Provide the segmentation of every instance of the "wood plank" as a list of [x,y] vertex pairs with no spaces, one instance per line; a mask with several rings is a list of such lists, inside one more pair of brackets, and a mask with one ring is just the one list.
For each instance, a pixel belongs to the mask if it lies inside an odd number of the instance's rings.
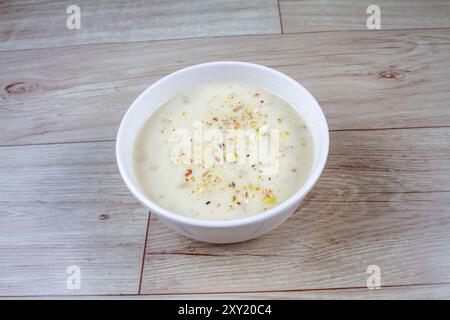
[[[311,196],[305,201],[304,209],[281,228],[262,238],[241,245],[219,247],[197,243],[176,235],[155,221],[151,225],[144,285],[153,286],[154,277],[161,271],[161,261],[155,265],[155,256],[167,262],[181,259],[180,266],[190,262],[195,269],[201,259],[203,268],[210,266],[209,258],[223,264],[221,268],[229,271],[239,263],[258,264],[263,259],[267,259],[269,264],[278,257],[263,257],[269,252],[277,252],[281,257],[277,262],[277,269],[295,259],[303,260],[306,256],[307,276],[318,265],[311,262],[316,259],[325,271],[341,261],[324,257],[332,250],[353,256],[349,263],[364,257],[368,262],[372,256],[369,242],[390,233],[378,246],[376,252],[385,250],[382,260],[394,252],[404,258],[404,250],[424,250],[424,269],[427,264],[434,268],[440,261],[443,273],[446,269],[445,256],[437,262],[436,251],[446,252],[447,248],[441,244],[448,233],[448,192],[438,192],[438,188],[446,188],[443,172],[449,172],[448,142],[450,133],[444,128],[439,129],[333,132],[332,137],[330,161],[323,177]],[[137,291],[146,220],[145,211],[129,194],[119,177],[115,166],[113,142],[0,148],[0,174],[3,182],[0,186],[1,213],[0,218],[0,280],[0,295],[37,294],[74,294],[65,288],[65,268],[72,264],[79,264],[83,273],[82,289],[75,293],[86,294],[115,293],[133,293]],[[343,223],[332,230],[341,233],[345,240],[331,239],[327,234],[334,234],[326,226]],[[201,257],[193,256],[194,262],[185,261],[193,251]],[[420,233],[423,244],[414,249]],[[361,165],[365,154],[370,167]],[[400,170],[402,162],[411,170]],[[389,249],[400,237],[403,237],[399,244]],[[415,190],[423,190],[431,193],[411,193]],[[109,219],[102,220],[100,214],[108,214]],[[425,280],[437,280],[439,274]],[[418,151],[424,158],[416,159]],[[217,259],[208,255],[219,253]],[[315,284],[317,279],[313,276],[310,280]],[[160,280],[167,281],[168,274]],[[409,181],[420,181],[416,185]],[[364,269],[358,276],[364,276]],[[358,213],[349,216],[348,212]]]
[[319,2],[312,0],[305,0],[301,1],[293,0],[280,0],[280,6],[283,28],[283,32],[287,33],[300,32],[330,31],[341,30],[367,30],[367,19],[370,15],[365,12],[369,6],[374,4],[380,6],[381,16],[381,29],[433,28],[450,27],[450,2],[446,0],[433,0],[429,1],[419,0],[380,0],[375,2],[370,0],[343,0],[337,1],[327,0],[323,0]]
[[[384,287],[378,290],[370,290],[366,288],[342,288],[319,290],[262,292],[256,292],[225,294],[187,294],[179,295],[175,294],[153,295],[123,295],[119,296],[115,295],[97,296],[77,296],[76,299],[85,299],[89,300],[93,299],[112,300],[120,299],[131,300],[143,299],[150,300],[171,300],[169,299],[181,300],[185,299],[194,300],[222,299],[227,300],[235,299],[258,300],[258,299],[271,300],[284,299],[282,300],[295,299],[305,300],[310,299],[318,300],[323,299],[333,300],[346,299],[366,299],[370,300],[377,299],[398,299],[403,300],[410,299],[450,299],[450,284],[431,284],[429,285],[399,286],[389,287]],[[14,299],[59,299],[57,300],[73,299],[73,296],[29,296],[27,297],[14,297]]]
[[426,30],[371,32],[345,32],[291,35],[234,37],[153,42],[131,43],[126,46],[119,44],[90,45],[74,47],[18,51],[14,52],[0,52],[2,71],[0,75],[0,126],[2,130],[0,145],[9,145],[114,139],[121,117],[134,99],[150,84],[164,75],[186,66],[202,62],[231,59],[255,62],[274,67],[298,80],[312,92],[322,105],[332,130],[402,127],[448,126],[450,122],[450,109],[448,103],[450,99],[450,31],[446,29],[430,32]]
[[397,300],[428,299],[450,299],[450,285],[446,284],[441,285],[397,286],[378,289],[357,288],[335,289],[303,291],[267,292],[243,293],[228,294],[186,295],[154,295],[131,297],[129,299],[174,299],[178,300],[185,299],[241,299],[250,300],[254,299],[275,300],[344,300],[348,299],[355,300],[368,300],[391,299]]
[[335,132],[331,134],[331,150],[326,169],[318,184],[305,200],[300,209],[284,224],[269,234],[248,242],[228,245],[217,245],[198,242],[176,235],[155,218],[151,220],[148,238],[141,293],[148,294],[193,294],[259,291],[304,290],[327,288],[365,287],[368,276],[365,271],[369,265],[378,265],[381,269],[382,286],[390,286],[450,282],[450,258],[447,253],[450,249],[450,183],[448,176],[450,169],[450,130],[446,128],[434,129],[423,129]]
[[217,0],[157,1],[150,0],[132,1],[117,0],[109,1],[95,1],[81,0],[74,3],[80,7],[81,13],[81,28],[77,30],[69,30],[66,26],[66,21],[69,16],[66,12],[66,8],[71,4],[61,0],[46,2],[25,0],[4,2],[0,3],[0,50],[8,50],[68,46],[93,43],[129,42],[163,39],[258,34],[274,34],[281,33],[277,0],[243,0],[221,1]]
[[[114,142],[106,143],[89,143],[0,148],[0,296],[13,295],[92,294],[119,293],[132,294],[138,291],[148,215],[146,210],[134,200],[121,180],[115,163]],[[81,270],[81,289],[69,290],[66,285],[67,276],[66,270],[69,265],[78,265]]]

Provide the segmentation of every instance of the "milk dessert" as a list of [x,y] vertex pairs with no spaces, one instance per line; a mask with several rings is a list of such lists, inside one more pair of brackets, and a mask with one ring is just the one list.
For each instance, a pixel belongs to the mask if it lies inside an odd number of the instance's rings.
[[174,213],[190,217],[207,220],[225,220],[238,219],[258,214],[283,202],[299,190],[306,181],[311,171],[314,159],[314,147],[310,131],[301,116],[285,101],[274,94],[248,84],[235,82],[214,82],[190,88],[176,95],[164,103],[147,119],[136,138],[133,156],[133,166],[135,177],[144,194],[159,206]]

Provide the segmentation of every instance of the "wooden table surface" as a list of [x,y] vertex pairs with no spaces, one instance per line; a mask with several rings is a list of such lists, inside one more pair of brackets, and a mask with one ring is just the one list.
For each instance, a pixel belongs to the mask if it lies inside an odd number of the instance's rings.
[[[398,0],[292,1],[288,0],[180,1],[76,1],[81,10],[81,30],[66,29],[68,1],[0,1],[0,297],[62,297],[77,295],[85,297],[208,298],[450,298],[450,0]],[[216,60],[242,60],[267,65],[292,76],[312,92],[324,109],[330,128],[330,154],[324,174],[298,211],[284,224],[267,235],[245,243],[218,245],[196,242],[173,233],[134,199],[120,178],[115,159],[114,139],[122,116],[138,94],[162,76],[189,65]],[[367,8],[372,3],[381,7],[381,30],[367,30]],[[369,265],[378,265],[381,272],[381,290],[368,290],[366,272]],[[81,289],[67,287],[67,267],[76,264],[81,270]]]

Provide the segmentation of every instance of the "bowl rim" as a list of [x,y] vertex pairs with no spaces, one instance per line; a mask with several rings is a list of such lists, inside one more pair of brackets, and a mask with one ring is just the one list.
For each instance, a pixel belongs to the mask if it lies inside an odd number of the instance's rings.
[[[293,206],[312,189],[318,180],[325,166],[328,157],[329,147],[329,131],[327,122],[324,114],[319,104],[309,91],[303,87],[300,83],[283,73],[274,69],[261,65],[253,63],[236,61],[214,61],[185,67],[167,75],[153,83],[136,98],[127,110],[121,121],[117,135],[116,142],[116,159],[121,176],[128,188],[138,201],[153,212],[175,222],[193,226],[213,228],[223,228],[241,226],[253,224],[264,221],[281,214]],[[292,196],[274,207],[270,209],[248,217],[229,220],[205,220],[186,216],[172,212],[159,206],[141,192],[139,191],[138,186],[133,183],[126,170],[122,161],[123,154],[121,146],[124,143],[121,139],[125,124],[131,115],[132,109],[136,108],[140,101],[152,91],[156,87],[163,82],[170,81],[179,74],[199,68],[205,68],[218,65],[241,66],[256,68],[274,74],[295,85],[308,99],[312,99],[318,109],[319,121],[325,125],[325,134],[321,148],[324,152],[319,153],[319,157],[317,160],[317,165],[301,188],[295,192]]]

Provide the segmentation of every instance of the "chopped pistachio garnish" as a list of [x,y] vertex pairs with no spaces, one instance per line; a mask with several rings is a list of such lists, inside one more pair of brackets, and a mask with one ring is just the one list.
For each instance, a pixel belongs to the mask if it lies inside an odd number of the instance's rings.
[[276,198],[272,196],[273,197],[264,198],[263,201],[264,203],[274,205],[272,204],[276,204]]
[[[271,107],[277,105],[278,101],[267,93],[252,89],[245,91],[238,89],[234,90],[231,85],[230,90],[211,94],[205,101],[206,108],[192,113],[182,104],[183,109],[164,114],[155,131],[165,144],[180,142],[181,136],[177,135],[174,128],[189,121],[198,121],[204,128],[225,131],[238,129],[246,135],[245,144],[236,144],[240,138],[237,134],[224,134],[223,139],[206,141],[207,145],[202,145],[215,150],[207,155],[213,161],[200,163],[188,158],[190,149],[178,149],[169,155],[171,162],[181,165],[182,169],[178,172],[180,176],[179,187],[189,197],[202,205],[202,210],[208,214],[230,212],[230,217],[241,215],[268,208],[285,200],[286,192],[279,187],[280,183],[290,184],[292,180],[300,180],[308,169],[303,162],[292,162],[292,158],[305,151],[306,143],[305,138],[301,139],[301,120],[292,119],[290,113],[279,112]],[[277,154],[271,154],[276,161],[281,160],[282,174],[267,176],[265,172],[266,162],[262,163],[259,154],[253,155],[255,150],[265,143],[264,139],[275,129],[279,131],[280,147]],[[198,142],[194,135],[189,141],[195,150]],[[190,103],[196,99],[187,100],[182,97],[178,102]]]
[[235,152],[230,152],[226,154],[226,161],[229,162],[233,162],[233,163],[237,161],[238,157],[237,159],[237,153]]

